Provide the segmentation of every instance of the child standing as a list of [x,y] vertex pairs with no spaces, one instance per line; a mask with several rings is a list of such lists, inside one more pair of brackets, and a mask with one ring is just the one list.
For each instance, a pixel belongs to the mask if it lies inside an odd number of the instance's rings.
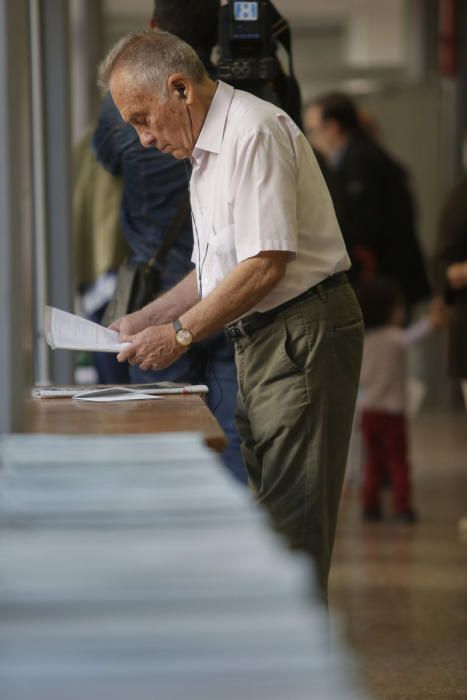
[[406,328],[401,327],[404,321],[404,305],[397,286],[390,279],[375,279],[360,291],[360,299],[366,328],[361,377],[361,427],[363,444],[366,455],[363,483],[363,519],[369,521],[378,521],[382,518],[380,494],[384,476],[388,474],[392,489],[394,519],[406,523],[414,523],[417,519],[412,500],[407,434],[406,407],[406,357],[408,348],[423,339],[436,327],[442,325],[441,312],[432,311],[431,315]]

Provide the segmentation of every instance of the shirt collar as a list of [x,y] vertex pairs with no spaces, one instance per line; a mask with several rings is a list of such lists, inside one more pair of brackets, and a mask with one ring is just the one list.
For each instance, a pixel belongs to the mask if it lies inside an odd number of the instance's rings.
[[233,87],[219,80],[218,85],[197,141],[193,150],[193,156],[196,156],[197,151],[207,151],[213,153],[220,154],[224,135],[225,125],[233,96],[234,92]]

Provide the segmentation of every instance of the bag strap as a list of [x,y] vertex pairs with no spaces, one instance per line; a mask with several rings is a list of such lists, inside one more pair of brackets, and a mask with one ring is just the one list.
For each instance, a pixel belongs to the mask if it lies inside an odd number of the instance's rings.
[[161,243],[156,251],[146,264],[146,267],[153,268],[157,265],[162,268],[175,240],[187,218],[190,212],[190,197],[189,192],[186,192],[181,200],[174,216],[167,228]]

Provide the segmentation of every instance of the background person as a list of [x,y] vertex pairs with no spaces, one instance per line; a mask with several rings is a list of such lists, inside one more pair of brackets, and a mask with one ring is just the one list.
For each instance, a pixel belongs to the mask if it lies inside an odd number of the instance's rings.
[[191,347],[225,325],[229,336],[235,338],[239,387],[237,416],[248,473],[258,501],[266,507],[276,528],[286,537],[290,546],[307,551],[315,559],[321,591],[326,598],[328,576],[359,375],[363,335],[361,311],[345,275],[350,263],[327,188],[306,138],[286,113],[273,105],[208,77],[195,51],[175,37],[160,31],[125,36],[111,51],[100,67],[101,84],[107,85],[124,120],[133,125],[143,145],[155,147],[179,159],[192,158],[191,198],[195,235],[194,258],[197,268],[168,293],[115,325],[132,344],[118,358],[141,367],[163,369],[190,351]]
[[[451,340],[457,343],[456,355],[461,362],[466,357],[467,349],[465,345],[467,330],[467,257],[466,259],[448,265],[446,272],[448,283],[453,293],[452,296],[457,296],[456,313],[452,319],[450,331],[451,331]],[[467,409],[467,367],[464,365],[457,373],[459,376],[465,404]],[[454,353],[454,347],[450,348]]]
[[340,93],[329,93],[310,102],[305,112],[306,131],[312,145],[323,156],[325,177],[330,190],[338,219],[352,263],[352,281],[357,285],[370,281],[376,275],[388,276],[398,281],[408,307],[431,296],[425,265],[416,234],[414,205],[408,182],[407,171],[390,156],[370,134],[367,127],[361,123],[355,104],[347,95]]
[[449,193],[442,208],[434,254],[434,279],[435,289],[448,305],[449,309],[448,340],[448,372],[450,377],[460,383],[467,409],[467,247],[467,176],[460,180]]
[[433,307],[430,316],[425,317],[406,328],[402,328],[405,321],[405,305],[398,284],[393,280],[385,278],[375,278],[360,288],[359,295],[366,326],[360,386],[359,406],[361,413],[361,431],[365,455],[362,491],[362,516],[365,521],[378,521],[382,519],[381,492],[385,475],[389,474],[393,500],[394,521],[413,523],[418,520],[413,505],[407,430],[407,383],[406,366],[408,349],[428,336],[433,329],[443,324],[443,315]]
[[[122,194],[122,182],[120,178],[109,173],[98,163],[90,147],[94,128],[93,124],[87,130],[83,137],[74,149],[73,157],[72,239],[73,253],[72,257],[74,285],[80,297],[80,304],[83,314],[91,321],[101,323],[102,316],[115,288],[116,270],[128,252],[128,248],[122,236],[119,213]],[[113,353],[91,353],[92,362],[97,374],[98,384],[124,384],[130,382],[128,365],[118,363]]]
[[[147,150],[142,146],[134,129],[123,121],[109,93],[104,100],[92,144],[99,162],[111,173],[121,175],[123,182],[123,191],[121,203],[121,224],[124,236],[132,252],[132,260],[137,263],[145,263],[153,256],[187,191],[192,166],[155,149]],[[228,437],[228,445],[222,456],[224,463],[237,479],[245,483],[247,478],[240,450],[240,440],[235,422],[237,383],[233,344],[221,333],[217,333],[195,347],[167,369],[158,371],[130,366],[130,378],[133,383],[168,381],[197,384],[205,384],[209,387],[208,404]],[[210,61],[211,52],[217,40],[219,1],[215,0],[193,0],[189,3],[179,0],[157,0],[151,25],[165,29],[182,38],[196,50],[209,73],[215,70]],[[192,269],[193,233],[189,216],[177,236],[161,272],[161,291],[171,288]]]

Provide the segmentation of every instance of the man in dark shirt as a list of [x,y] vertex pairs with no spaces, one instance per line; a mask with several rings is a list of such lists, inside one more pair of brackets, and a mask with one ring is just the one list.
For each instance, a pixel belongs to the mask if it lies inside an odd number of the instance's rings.
[[406,170],[398,163],[362,128],[355,105],[346,95],[335,93],[315,99],[308,107],[305,114],[306,130],[313,147],[321,154],[324,162],[324,172],[333,200],[336,212],[353,265],[351,276],[355,284],[368,281],[377,274],[391,277],[398,281],[404,293],[406,303],[408,307],[430,296],[430,287],[415,229],[415,213]]
[[[123,187],[121,217],[122,229],[136,262],[147,262],[154,254],[187,191],[191,170],[189,161],[179,161],[154,149],[143,148],[134,129],[123,122],[109,94],[103,103],[93,141],[96,156],[106,169],[123,177]],[[240,450],[240,441],[235,423],[237,383],[233,344],[220,333],[194,347],[169,368],[162,371],[143,371],[137,366],[130,366],[130,378],[134,383],[161,381],[165,380],[209,385],[208,403],[211,409],[227,435],[228,445],[223,455],[223,461],[236,478],[246,483],[247,479]],[[216,42],[219,4],[218,0],[197,0],[189,3],[157,0],[152,25],[177,35],[195,48],[209,72],[214,72],[210,61],[211,51]],[[189,218],[178,234],[162,271],[162,290],[171,288],[192,269],[193,232]]]

